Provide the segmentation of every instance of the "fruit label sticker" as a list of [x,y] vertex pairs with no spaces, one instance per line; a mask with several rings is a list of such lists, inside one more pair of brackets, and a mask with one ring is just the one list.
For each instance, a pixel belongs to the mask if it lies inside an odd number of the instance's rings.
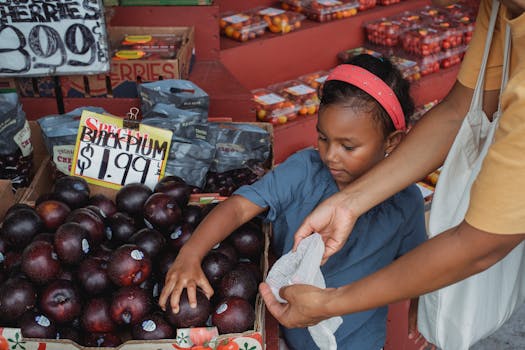
[[70,175],[83,177],[88,182],[117,190],[129,183],[142,183],[152,188],[163,177],[169,152],[172,136],[172,131],[140,124],[134,129],[124,127],[124,120],[120,118],[107,116],[89,111],[83,111],[80,122],[71,167]]
[[317,91],[316,90],[308,86],[303,84],[299,84],[299,85],[292,86],[285,89],[286,92],[292,95],[297,96],[301,96],[315,93]]
[[285,11],[280,9],[274,8],[267,8],[260,11],[259,10],[259,14],[265,16],[263,15],[274,16],[279,15],[285,12]]
[[247,21],[250,17],[246,15],[241,14],[238,14],[234,15],[223,18],[224,21],[234,24],[241,23]]
[[272,105],[283,102],[286,100],[279,95],[272,93],[268,94],[262,95],[255,97],[255,101],[260,104],[265,105]]

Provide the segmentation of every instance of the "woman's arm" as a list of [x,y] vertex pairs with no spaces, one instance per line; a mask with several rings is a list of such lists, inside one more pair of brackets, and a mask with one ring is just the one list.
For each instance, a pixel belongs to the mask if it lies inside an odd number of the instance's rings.
[[[396,149],[384,160],[380,162],[365,174],[353,182],[340,192],[326,200],[307,217],[296,233],[294,248],[300,240],[314,232],[318,232],[322,235],[326,245],[325,260],[339,250],[345,242],[358,217],[376,205],[415,182],[442,165],[469,108],[473,90],[464,86],[457,81],[448,95],[442,102],[427,113],[408,134]],[[499,91],[491,91],[484,94],[484,108],[489,116],[496,110]]]
[[321,289],[310,286],[297,285],[281,288],[280,295],[290,303],[282,305],[276,301],[266,285],[261,285],[261,292],[270,312],[286,327],[303,327],[333,316],[363,311],[414,297],[449,285],[486,269],[501,259],[525,238],[525,234],[504,235],[488,233],[477,229],[463,221],[460,225],[429,240],[396,260],[388,266],[356,282],[336,289]]

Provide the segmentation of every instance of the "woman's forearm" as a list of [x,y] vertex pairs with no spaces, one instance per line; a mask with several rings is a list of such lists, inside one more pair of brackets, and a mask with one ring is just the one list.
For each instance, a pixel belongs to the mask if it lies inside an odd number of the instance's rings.
[[499,235],[480,231],[464,222],[460,226],[436,236],[398,259],[388,266],[373,274],[352,284],[327,292],[326,299],[326,310],[327,316],[338,315],[362,311],[415,297],[443,287],[456,282],[486,269],[501,259],[525,238],[525,234],[511,235]]

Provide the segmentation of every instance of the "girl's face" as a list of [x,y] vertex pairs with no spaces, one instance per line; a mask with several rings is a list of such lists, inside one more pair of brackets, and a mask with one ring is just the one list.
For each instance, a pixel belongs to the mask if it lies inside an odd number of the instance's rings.
[[346,108],[340,105],[330,105],[323,108],[319,114],[317,127],[318,135],[318,146],[321,159],[328,168],[340,189],[344,187],[360,176],[385,157],[386,153],[391,151],[389,136],[386,141],[379,123],[370,114],[359,109]]

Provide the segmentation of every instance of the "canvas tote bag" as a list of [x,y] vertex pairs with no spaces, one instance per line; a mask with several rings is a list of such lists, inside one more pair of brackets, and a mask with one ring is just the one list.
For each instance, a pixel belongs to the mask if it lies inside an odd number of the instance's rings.
[[[418,313],[418,328],[422,335],[430,342],[444,350],[467,350],[472,344],[494,332],[509,318],[515,309],[525,300],[525,251],[523,242],[502,260],[487,270],[452,285],[420,297]],[[500,1],[494,0],[483,60],[469,111],[464,120],[443,166],[433,199],[429,222],[429,236],[433,237],[448,229],[458,225],[464,218],[468,207],[471,187],[480,170],[484,158],[492,142],[501,111],[501,101],[491,123],[482,109],[483,84],[487,59]],[[502,85],[501,84],[500,96],[508,78],[508,59],[510,47],[510,28],[507,27]]]

